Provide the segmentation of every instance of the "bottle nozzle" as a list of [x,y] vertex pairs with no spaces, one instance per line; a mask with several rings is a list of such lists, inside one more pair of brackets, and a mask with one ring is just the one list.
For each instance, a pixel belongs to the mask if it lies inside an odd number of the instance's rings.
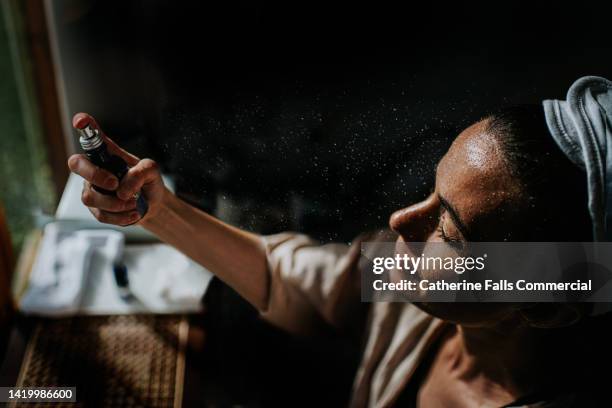
[[81,145],[84,150],[92,150],[100,146],[103,142],[100,131],[89,122],[84,128],[77,129],[80,135],[79,141]]

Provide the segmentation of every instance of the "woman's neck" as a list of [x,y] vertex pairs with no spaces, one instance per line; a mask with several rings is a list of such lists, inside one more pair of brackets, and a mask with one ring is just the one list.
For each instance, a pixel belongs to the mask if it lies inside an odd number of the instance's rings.
[[481,381],[486,388],[488,382],[502,387],[513,395],[520,396],[532,393],[548,386],[559,374],[559,368],[554,362],[559,359],[554,355],[561,347],[558,341],[567,341],[566,329],[554,329],[554,339],[552,339],[551,330],[533,328],[523,323],[518,316],[503,321],[493,327],[477,328],[458,326],[456,332],[449,340],[454,372],[465,381]]

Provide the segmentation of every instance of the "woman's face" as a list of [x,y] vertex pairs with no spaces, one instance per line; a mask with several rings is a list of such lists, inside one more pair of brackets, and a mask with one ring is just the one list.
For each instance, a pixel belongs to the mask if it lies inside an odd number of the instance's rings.
[[[520,225],[520,211],[522,199],[522,191],[519,184],[512,178],[499,146],[495,138],[486,132],[486,122],[481,121],[465,129],[456,139],[437,167],[435,189],[431,195],[423,201],[395,212],[390,219],[390,227],[399,234],[398,241],[415,242],[498,241],[511,240],[517,228],[525,228]],[[477,303],[420,303],[419,306],[432,315],[454,322],[473,325],[486,325],[497,321],[513,312],[516,308],[512,304]]]

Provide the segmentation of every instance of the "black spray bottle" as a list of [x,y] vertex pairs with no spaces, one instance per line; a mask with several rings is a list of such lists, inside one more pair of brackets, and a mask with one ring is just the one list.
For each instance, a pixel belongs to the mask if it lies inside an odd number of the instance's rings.
[[[79,141],[82,148],[89,159],[92,163],[108,171],[121,180],[129,170],[127,163],[119,157],[111,154],[108,150],[105,142],[100,130],[92,123],[88,123],[85,127],[77,129],[80,135]],[[137,197],[136,208],[141,217],[145,215],[148,209],[148,205],[146,200],[142,193],[138,193]],[[95,190],[103,194],[110,195],[115,195],[115,191],[110,191],[96,186],[92,186]]]

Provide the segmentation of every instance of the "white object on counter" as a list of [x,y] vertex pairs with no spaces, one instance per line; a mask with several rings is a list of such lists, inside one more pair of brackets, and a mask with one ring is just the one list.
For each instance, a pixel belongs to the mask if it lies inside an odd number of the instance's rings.
[[[172,247],[162,244],[125,245],[124,235],[118,231],[106,229],[75,229],[75,224],[61,222],[49,223],[45,228],[40,249],[33,266],[25,293],[18,301],[19,309],[27,314],[50,316],[66,316],[80,314],[176,313],[189,313],[201,310],[201,299],[212,277],[211,273]],[[130,290],[134,296],[132,301],[125,301],[120,296],[113,272],[113,264],[120,261],[127,267]]]

